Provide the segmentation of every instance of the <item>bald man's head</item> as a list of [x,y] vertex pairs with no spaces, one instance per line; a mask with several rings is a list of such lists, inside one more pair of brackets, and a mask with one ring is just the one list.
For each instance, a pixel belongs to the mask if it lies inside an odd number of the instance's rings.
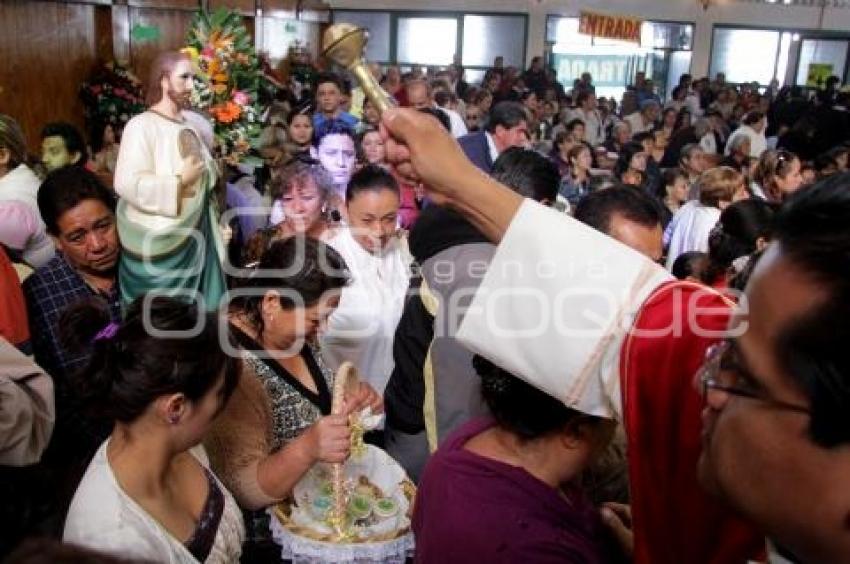
[[406,89],[407,97],[409,106],[416,109],[420,109],[432,107],[431,91],[427,83],[422,80],[413,80],[407,85]]

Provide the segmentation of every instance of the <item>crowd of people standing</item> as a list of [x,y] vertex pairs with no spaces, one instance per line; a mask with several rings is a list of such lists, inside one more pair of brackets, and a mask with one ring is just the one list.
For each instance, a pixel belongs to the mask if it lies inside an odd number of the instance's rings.
[[[831,86],[806,99],[802,90],[684,76],[665,100],[641,72],[619,100],[597,96],[589,73],[565,86],[539,56],[522,72],[496,59],[479,84],[468,84],[459,64],[440,69],[369,68],[401,108],[381,116],[364,93],[335,72],[318,72],[309,88],[283,89],[269,108],[258,152],[265,166],[223,169],[221,237],[227,247],[225,288],[240,291],[218,310],[141,290],[129,296],[136,257],[124,222],[128,200],[148,209],[179,210],[203,174],[201,164],[183,156],[176,176],[138,166],[142,132],[186,126],[206,140],[204,118],[170,94],[185,77],[186,56],[171,54],[156,60],[151,84],[161,95],[122,132],[106,126],[89,142],[69,123],[45,125],[40,160],[28,156],[26,135],[11,116],[0,115],[0,267],[3,289],[0,305],[0,378],[12,391],[1,396],[0,461],[4,475],[3,553],[27,536],[51,535],[79,548],[136,561],[279,562],[266,510],[290,496],[296,483],[318,462],[343,462],[350,453],[349,413],[365,408],[386,413],[386,424],[367,439],[388,451],[420,486],[412,521],[417,561],[642,562],[781,560],[808,562],[842,561],[850,554],[847,526],[847,362],[843,355],[850,207],[848,95]],[[631,296],[602,339],[576,338],[561,345],[548,333],[535,343],[482,330],[467,336],[482,296],[528,283],[498,275],[504,261],[557,264],[564,256],[580,269],[531,278],[541,292],[591,284],[580,266],[601,259],[610,272],[601,284]],[[642,330],[691,313],[719,331],[749,323],[749,330],[719,339],[688,328],[675,338],[650,338],[614,327],[626,317]],[[354,363],[364,380],[346,399],[345,415],[330,413],[334,373],[346,361]],[[497,317],[513,328],[523,328],[526,302],[511,293]],[[37,551],[63,548],[23,546],[17,560]],[[664,513],[681,501],[688,519]],[[753,309],[746,320],[734,307],[746,301]],[[168,335],[201,326],[189,340]]]

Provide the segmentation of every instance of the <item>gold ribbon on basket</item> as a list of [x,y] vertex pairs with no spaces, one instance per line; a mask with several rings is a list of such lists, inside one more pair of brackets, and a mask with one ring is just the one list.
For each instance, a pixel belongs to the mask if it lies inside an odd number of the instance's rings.
[[[344,485],[343,463],[334,463],[332,469],[333,505],[328,515],[328,523],[336,534],[336,543],[350,540],[352,536],[345,526],[346,504]],[[335,415],[343,414],[345,397],[349,394],[354,395],[359,384],[359,375],[357,370],[351,362],[344,362],[338,370],[335,376],[331,412]]]
[[[331,465],[332,504],[324,522],[331,528],[331,533],[323,533],[296,523],[292,515],[297,502],[293,497],[275,506],[274,515],[287,530],[296,535],[319,542],[360,544],[391,541],[410,533],[410,525],[383,534],[362,538],[352,532],[346,510],[348,504],[346,482],[342,462]],[[359,373],[352,363],[344,362],[335,374],[332,395],[331,413],[337,415],[343,413],[346,396],[353,396],[357,391],[360,380]],[[416,487],[408,478],[398,484],[409,505],[407,513],[408,520],[412,517],[413,507],[415,501]],[[352,429],[352,453],[359,447],[365,452],[366,448],[362,434],[365,429],[360,429],[358,438]]]

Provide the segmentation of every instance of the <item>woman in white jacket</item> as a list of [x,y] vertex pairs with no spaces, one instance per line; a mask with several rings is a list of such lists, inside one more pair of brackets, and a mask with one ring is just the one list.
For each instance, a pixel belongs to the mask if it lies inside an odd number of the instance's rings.
[[350,361],[357,367],[363,379],[382,395],[394,366],[392,346],[396,328],[400,319],[409,283],[412,258],[408,250],[406,237],[400,235],[398,228],[398,211],[400,204],[399,186],[392,175],[381,167],[368,165],[353,175],[346,191],[346,207],[349,224],[329,240],[329,244],[342,255],[353,277],[352,283],[343,288],[338,308],[330,315],[327,331],[320,337],[323,357],[332,369],[336,369],[345,361]]
[[200,312],[196,305],[158,296],[148,300],[141,298],[132,304],[122,325],[106,324],[110,317],[95,305],[84,303],[68,311],[61,320],[71,341],[93,344],[92,362],[76,384],[80,400],[116,423],[113,431],[94,456],[74,496],[65,525],[63,540],[122,557],[164,563],[238,563],[245,532],[241,514],[231,495],[209,469],[206,455],[199,443],[235,387],[238,376],[237,363],[221,349],[228,341],[214,315]]
[[734,146],[733,140],[737,137],[743,135],[749,138],[750,142],[750,157],[759,158],[764,151],[767,150],[767,141],[765,135],[765,131],[767,127],[767,120],[766,115],[758,111],[753,111],[746,114],[743,118],[741,124],[729,137],[726,144],[724,153],[725,157],[730,155]]
[[693,251],[707,252],[709,235],[719,219],[722,211],[732,203],[748,197],[743,174],[729,167],[721,166],[709,170],[701,174],[696,184],[698,191],[698,200],[693,200],[680,207],[667,227],[664,234],[664,245],[668,249],[666,266],[670,271],[676,259],[682,254]]

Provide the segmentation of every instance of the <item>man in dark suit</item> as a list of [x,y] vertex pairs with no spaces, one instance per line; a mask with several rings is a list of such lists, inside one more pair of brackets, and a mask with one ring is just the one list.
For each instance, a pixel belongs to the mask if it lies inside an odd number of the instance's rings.
[[506,101],[495,105],[490,112],[488,122],[485,130],[469,134],[459,138],[458,141],[465,154],[476,167],[489,174],[495,161],[501,152],[512,146],[524,147],[528,145],[530,137],[528,129],[529,117],[525,108],[519,103]]

